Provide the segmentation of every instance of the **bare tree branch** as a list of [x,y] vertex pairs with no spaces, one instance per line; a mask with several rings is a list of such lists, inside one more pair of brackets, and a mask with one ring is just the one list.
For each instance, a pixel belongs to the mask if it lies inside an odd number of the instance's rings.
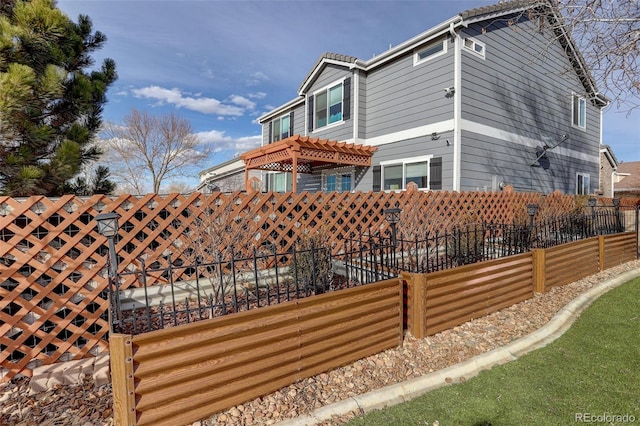
[[158,193],[163,182],[169,179],[184,175],[188,167],[201,165],[213,151],[211,145],[203,144],[193,132],[189,121],[173,113],[161,116],[155,116],[133,109],[129,115],[125,116],[122,125],[110,123],[105,126],[104,134],[108,137],[104,142],[108,149],[108,156],[114,174],[140,193],[144,193],[145,181],[150,176],[153,187],[153,192]]

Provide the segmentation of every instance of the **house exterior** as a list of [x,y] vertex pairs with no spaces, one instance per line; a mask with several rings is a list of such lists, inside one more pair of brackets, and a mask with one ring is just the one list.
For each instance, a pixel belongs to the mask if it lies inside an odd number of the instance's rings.
[[609,145],[601,145],[600,154],[599,188],[595,195],[610,198],[614,198],[614,185],[619,179],[618,169],[619,163],[613,151]]
[[[200,182],[196,190],[204,193],[221,192],[229,193],[230,192],[241,191],[245,189],[244,162],[239,157],[235,157],[227,161],[216,165],[200,172],[199,175]],[[260,178],[260,172],[256,171],[251,171],[249,178],[253,177]]]
[[[466,11],[367,61],[345,55],[324,53],[300,83],[296,98],[258,118],[262,128],[262,148],[293,138],[321,141],[339,141],[358,146],[375,147],[369,165],[361,166],[339,162],[307,162],[297,175],[283,158],[287,155],[282,149],[269,157],[263,150],[262,161],[250,165],[249,160],[259,155],[254,151],[243,154],[247,173],[261,170],[262,189],[307,191],[402,190],[413,181],[423,190],[494,191],[511,184],[516,191],[530,191],[593,194],[599,189],[602,108],[609,102],[597,89],[572,41],[546,3],[517,0]],[[274,159],[268,166],[266,158]]]
[[640,161],[634,161],[632,162],[621,162],[618,167],[617,173],[613,183],[614,187],[614,195],[616,198],[629,197],[640,197]]

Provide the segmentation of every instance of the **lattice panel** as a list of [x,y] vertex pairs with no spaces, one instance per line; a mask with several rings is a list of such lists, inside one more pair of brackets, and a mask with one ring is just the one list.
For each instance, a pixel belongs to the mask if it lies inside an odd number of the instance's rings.
[[[21,373],[30,376],[30,369],[37,365],[89,356],[105,349],[109,325],[105,319],[108,310],[106,264],[107,241],[96,232],[95,216],[102,212],[118,212],[120,229],[116,244],[120,271],[136,271],[144,260],[147,266],[168,267],[170,258],[172,265],[191,265],[202,243],[195,232],[208,224],[231,223],[211,234],[224,236],[218,243],[229,244],[228,237],[242,235],[243,241],[232,242],[237,251],[261,249],[265,243],[276,244],[279,251],[288,250],[304,232],[325,232],[336,253],[342,249],[342,239],[385,230],[384,209],[400,206],[403,210],[399,231],[409,234],[444,227],[473,218],[487,221],[511,223],[531,203],[541,203],[541,211],[567,212],[574,209],[574,197],[558,194],[543,197],[539,194],[510,192],[490,193],[473,192],[461,193],[407,191],[403,192],[333,193],[258,193],[170,195],[122,196],[112,199],[100,195],[85,199],[69,196],[54,200],[36,196],[19,200],[0,196],[0,369],[3,381]],[[193,269],[176,267],[170,272],[147,277],[147,285],[161,284],[170,279],[193,279]],[[122,288],[141,285],[141,276],[124,275]]]
[[104,340],[109,328],[105,313],[108,309],[108,300],[104,290],[103,272],[107,250],[103,240],[92,233],[93,217],[111,200],[95,197],[86,203],[69,195],[53,201],[43,197],[32,197],[23,201],[0,197],[0,340],[0,374],[3,380],[8,380],[20,372],[29,376],[32,367],[62,360],[77,359],[97,354],[108,346]]

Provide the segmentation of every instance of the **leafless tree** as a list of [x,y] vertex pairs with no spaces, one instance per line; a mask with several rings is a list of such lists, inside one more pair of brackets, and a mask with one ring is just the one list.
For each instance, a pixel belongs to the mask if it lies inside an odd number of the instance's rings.
[[638,57],[640,50],[640,2],[636,0],[557,0],[557,10],[563,18],[565,26],[580,50],[585,62],[601,89],[617,104],[631,109],[640,106],[640,62]]
[[150,180],[153,186],[152,191],[158,193],[163,182],[167,179],[184,175],[188,167],[201,165],[209,156],[212,151],[212,145],[202,144],[193,131],[189,121],[172,112],[166,115],[156,116],[132,109],[131,113],[125,116],[122,125],[111,123],[107,124],[104,129],[107,162],[114,175],[123,181],[125,186],[131,187],[140,194],[145,192],[145,183]]

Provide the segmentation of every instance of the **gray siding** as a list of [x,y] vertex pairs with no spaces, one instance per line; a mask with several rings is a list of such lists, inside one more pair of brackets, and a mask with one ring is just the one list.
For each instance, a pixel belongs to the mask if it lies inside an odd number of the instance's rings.
[[[442,190],[452,190],[453,174],[453,146],[447,146],[446,141],[453,142],[453,134],[450,132],[441,134],[440,139],[434,141],[429,137],[421,137],[392,143],[379,146],[373,157],[372,166],[378,165],[383,161],[402,159],[406,159],[420,156],[429,155],[442,158]],[[357,182],[356,190],[367,191],[371,191],[373,187],[373,167],[366,170],[361,180]]]
[[435,123],[453,118],[453,99],[445,98],[443,88],[453,86],[453,69],[454,55],[452,44],[448,42],[447,53],[417,65],[413,65],[413,53],[408,54],[392,62],[371,71],[367,77],[366,100],[366,137],[371,138],[424,125]]
[[590,174],[590,193],[594,192],[598,186],[599,165],[596,158],[594,163],[564,155],[552,150],[547,152],[546,159],[542,159],[535,167],[530,165],[536,158],[533,148],[469,132],[462,131],[463,144],[461,155],[461,190],[497,190],[496,184],[502,182],[508,185],[512,185],[516,191],[550,193],[556,190],[566,193],[575,193],[577,173]]
[[[351,107],[351,118],[340,123],[318,129],[314,129],[311,134],[306,131],[304,132],[310,136],[326,139],[342,141],[353,138],[353,119],[354,113],[352,100]],[[313,95],[314,91],[318,90],[346,77],[352,77],[352,71],[347,68],[328,64],[317,77],[307,92],[307,106],[308,104],[308,97]],[[351,98],[353,101],[353,91],[354,85],[352,79],[351,90]]]
[[[536,157],[536,146],[511,143],[507,141],[463,131],[461,154],[461,190],[494,189],[496,180],[513,185],[516,190],[549,192],[558,189],[566,193],[575,193],[576,172],[590,174],[591,192],[597,188],[600,123],[599,109],[588,102],[586,130],[573,127],[571,114],[572,92],[586,97],[585,89],[579,81],[559,43],[551,41],[553,36],[538,31],[534,23],[526,20],[513,27],[501,20],[488,26],[483,34],[479,25],[472,25],[462,33],[462,37],[470,36],[485,44],[485,60],[462,48],[462,118],[537,141],[537,146],[559,141],[564,133],[570,138],[561,144],[561,149],[548,151],[546,158],[531,167]],[[580,155],[582,160],[565,155],[568,152]]]
[[[294,113],[294,125],[293,134],[306,135],[305,124],[305,106],[303,102],[300,105],[292,109],[288,109],[277,116],[273,119],[279,118],[290,113],[292,110]],[[270,143],[269,136],[269,130],[270,124],[273,120],[266,121],[262,126],[262,144],[266,145]]]
[[586,130],[573,127],[571,123],[571,104],[573,92],[586,97],[585,89],[579,81],[560,45],[551,34],[541,33],[535,24],[527,20],[509,27],[503,19],[486,27],[486,33],[482,33],[479,24],[470,26],[461,36],[469,35],[486,44],[486,59],[482,59],[462,48],[462,118],[541,141],[558,141],[563,134],[569,134],[569,140],[562,146],[574,151],[597,156],[599,147],[600,121],[599,109],[588,101]]

